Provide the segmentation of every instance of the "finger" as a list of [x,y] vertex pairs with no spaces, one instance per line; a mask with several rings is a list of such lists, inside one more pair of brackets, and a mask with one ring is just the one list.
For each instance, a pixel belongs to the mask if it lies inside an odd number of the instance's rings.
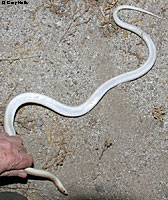
[[11,165],[11,170],[14,169],[19,169],[17,170],[22,169],[24,169],[28,167],[32,166],[33,162],[33,158],[32,155],[23,153],[20,153],[18,156],[17,161],[17,163],[15,158],[15,163],[13,163],[12,167]]
[[23,140],[18,136],[10,136],[5,132],[0,132],[0,136],[5,137],[6,139],[6,137],[11,139],[13,143],[14,142],[15,142],[19,144],[23,144]]
[[12,142],[16,143],[17,144],[23,145],[23,141],[20,137],[16,136],[9,136],[8,139]]
[[22,145],[23,143],[23,141],[20,137],[16,136],[9,136],[8,134],[4,132],[5,133],[0,133],[0,139],[5,139],[13,143],[14,143]]
[[6,136],[10,136],[5,132],[0,132],[0,135]]
[[4,132],[0,132],[0,138],[3,138],[1,139],[6,138],[10,136],[8,134]]
[[12,171],[7,171],[1,174],[0,175],[1,176],[17,176],[22,178],[26,178],[27,176],[27,174],[25,170],[10,170]]
[[13,150],[15,153],[19,152],[17,153],[22,153],[26,154],[27,152],[26,148],[22,145],[16,145],[16,144],[12,147],[14,147]]
[[14,143],[15,142],[11,142],[8,138],[6,139],[4,135],[3,138],[0,138],[0,151],[2,151],[2,148],[8,152],[9,153],[10,151],[10,153],[14,152],[17,156],[18,153],[27,153],[27,151],[24,147],[23,145]]
[[32,166],[33,162],[33,158],[32,155],[28,154],[21,154],[21,163],[20,161],[21,167],[19,167],[23,169],[31,166]]
[[24,147],[23,144],[23,140],[17,136],[3,136],[4,138],[5,139],[10,142],[12,142],[10,143],[14,145],[14,147],[13,148],[17,150],[19,152],[27,153],[27,151]]

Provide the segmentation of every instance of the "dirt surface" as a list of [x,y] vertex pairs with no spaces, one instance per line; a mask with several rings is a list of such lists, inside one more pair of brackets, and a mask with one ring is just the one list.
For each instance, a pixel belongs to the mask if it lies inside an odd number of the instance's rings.
[[18,110],[15,121],[15,129],[24,141],[25,146],[34,157],[35,167],[45,169],[57,175],[63,183],[70,194],[66,196],[59,193],[52,182],[31,177],[27,180],[1,179],[1,191],[16,191],[27,196],[29,200],[51,200],[58,199],[77,200],[100,199],[117,200],[168,199],[168,72],[167,68],[168,48],[168,8],[166,0],[157,1],[153,0],[121,1],[116,2],[100,0],[64,0],[60,1],[48,0],[40,1],[27,0],[28,4],[22,5],[0,5],[0,123],[0,127],[3,131],[3,120],[5,108],[11,99],[20,93],[29,92],[36,92],[44,94],[68,105],[78,105],[84,102],[93,92],[97,87],[107,80],[119,74],[135,69],[147,59],[148,51],[143,41],[136,35],[120,28],[113,22],[112,13],[115,6],[123,4],[131,5],[143,8],[165,18],[164,20],[133,11],[122,11],[119,16],[122,20],[138,26],[150,35],[156,46],[157,52],[157,60],[151,71],[139,79],[132,82],[122,84],[109,91],[95,108],[84,116],[76,118],[70,118],[62,116],[38,105],[26,105]]

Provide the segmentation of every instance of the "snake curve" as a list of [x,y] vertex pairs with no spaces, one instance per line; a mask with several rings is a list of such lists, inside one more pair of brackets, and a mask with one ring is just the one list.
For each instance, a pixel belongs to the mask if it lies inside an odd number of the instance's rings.
[[[141,12],[160,18],[160,17],[150,12],[144,10],[133,6],[123,5],[115,8],[113,12],[113,16],[115,23],[121,27],[137,34],[140,38],[144,40],[148,48],[148,58],[144,64],[137,69],[117,76],[107,81],[98,87],[95,91],[83,104],[73,107],[65,105],[47,96],[37,93],[24,93],[20,94],[12,99],[8,105],[5,112],[4,121],[4,127],[5,131],[11,136],[16,135],[14,127],[14,119],[17,111],[20,106],[29,103],[33,103],[37,104],[42,105],[60,114],[65,116],[74,117],[81,116],[85,114],[95,107],[95,106],[101,99],[107,91],[121,83],[122,83],[136,79],[144,75],[151,69],[155,62],[156,58],[156,49],[154,44],[150,37],[143,31],[139,28],[130,24],[124,22],[119,19],[117,14],[119,10],[128,9],[135,10]],[[32,168],[26,168],[25,170],[29,175],[39,176],[50,179],[54,182],[59,191],[64,194],[68,194],[66,190],[60,180],[54,175],[49,172]]]

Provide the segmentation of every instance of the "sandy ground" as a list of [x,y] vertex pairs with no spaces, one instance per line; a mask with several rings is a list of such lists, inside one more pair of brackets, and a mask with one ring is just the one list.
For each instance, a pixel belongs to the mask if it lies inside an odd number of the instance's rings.
[[[16,191],[27,196],[29,200],[45,200],[68,199],[84,200],[93,199],[124,200],[128,199],[133,200],[153,200],[168,199],[168,72],[167,68],[168,48],[168,8],[166,0],[148,0],[150,1],[140,0],[134,1],[129,0],[125,1],[118,1],[115,6],[122,4],[132,5],[143,8],[165,18],[165,21],[151,16],[133,11],[122,11],[119,16],[124,21],[135,24],[149,34],[156,45],[157,53],[157,60],[151,71],[138,80],[120,85],[108,92],[97,106],[90,112],[82,117],[70,118],[62,116],[38,105],[26,105],[18,110],[15,121],[15,129],[22,138],[28,151],[33,154],[36,168],[45,169],[57,175],[68,190],[69,195],[65,196],[59,193],[52,182],[31,177],[27,180],[1,179],[1,191]],[[3,129],[3,119],[6,106],[13,97],[24,92],[36,92],[44,94],[68,105],[78,105],[84,102],[98,86],[107,80],[119,74],[135,69],[147,59],[148,52],[144,42],[136,35],[120,28],[114,22],[112,17],[113,6],[112,1],[96,0],[65,0],[59,1],[41,0],[37,1],[27,0],[28,4],[24,5],[0,5],[0,121],[0,129]],[[104,17],[100,11],[104,9]]]

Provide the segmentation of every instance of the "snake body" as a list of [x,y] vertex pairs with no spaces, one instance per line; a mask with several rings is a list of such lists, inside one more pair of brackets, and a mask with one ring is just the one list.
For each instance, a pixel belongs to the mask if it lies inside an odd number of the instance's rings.
[[[143,31],[137,27],[126,23],[120,20],[117,15],[119,10],[125,9],[129,9],[138,11],[142,12],[158,17],[158,16],[152,13],[136,7],[125,5],[119,6],[114,10],[113,15],[114,20],[116,24],[123,28],[133,32],[137,34],[141,38],[144,40],[148,48],[149,53],[148,54],[148,58],[144,64],[137,69],[117,76],[107,81],[97,88],[93,94],[82,104],[78,106],[71,107],[63,104],[47,96],[37,93],[24,93],[17,96],[12,99],[8,105],[6,109],[4,120],[4,127],[6,132],[10,135],[15,135],[14,123],[14,119],[17,111],[20,106],[29,103],[33,103],[42,105],[62,115],[72,117],[82,116],[91,110],[100,100],[104,96],[107,91],[121,83],[133,80],[139,78],[145,74],[151,69],[155,62],[156,58],[156,49],[154,44],[150,37]],[[61,193],[67,194],[66,190],[58,178],[54,175],[46,171],[32,168],[25,168],[26,172],[31,175],[44,177],[52,180],[58,188]]]

